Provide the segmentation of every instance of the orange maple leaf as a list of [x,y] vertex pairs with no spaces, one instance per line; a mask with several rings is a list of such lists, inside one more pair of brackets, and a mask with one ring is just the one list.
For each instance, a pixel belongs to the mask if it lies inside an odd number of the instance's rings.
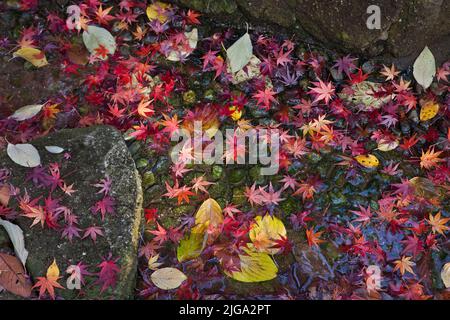
[[439,163],[445,161],[442,159],[438,158],[442,151],[435,152],[434,148],[430,148],[424,153],[422,149],[422,154],[420,158],[420,167],[423,168],[427,169],[431,169]]
[[306,233],[308,244],[310,247],[315,246],[319,247],[319,244],[325,242],[325,241],[319,238],[322,235],[323,231],[316,232],[315,233],[313,228],[306,230]]

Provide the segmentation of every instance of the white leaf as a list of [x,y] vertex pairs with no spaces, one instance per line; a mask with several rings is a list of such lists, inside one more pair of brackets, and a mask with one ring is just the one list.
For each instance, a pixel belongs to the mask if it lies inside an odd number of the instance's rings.
[[38,151],[35,147],[30,144],[16,144],[16,145],[8,143],[7,149],[7,153],[13,162],[25,167],[35,167],[41,164],[40,156]]
[[248,33],[246,33],[239,39],[230,47],[226,50],[227,52],[227,57],[233,73],[239,72],[242,68],[248,64],[253,54],[253,48],[250,37]]
[[42,109],[44,105],[43,104],[37,105],[29,105],[22,107],[15,111],[13,115],[9,117],[17,121],[23,121],[31,118],[38,114]]
[[191,32],[185,32],[185,35],[188,40],[189,44],[189,46],[193,49],[195,49],[197,47],[198,37],[198,32],[197,28],[193,28]]
[[45,146],[45,149],[49,152],[53,154],[58,154],[63,152],[64,150],[64,149],[58,146]]
[[421,53],[417,58],[414,63],[413,68],[413,73],[414,77],[419,84],[426,90],[431,84],[434,76],[436,72],[435,59],[432,53],[427,46],[426,46]]
[[8,221],[0,219],[0,225],[4,227],[9,236],[14,247],[15,253],[18,258],[19,258],[25,268],[26,261],[28,256],[28,252],[25,248],[23,231],[20,227]]
[[[107,29],[91,25],[87,27],[87,31],[84,31],[82,37],[83,37],[83,41],[86,47],[91,54],[96,54],[96,49],[100,47],[101,45],[106,48],[109,54],[114,54],[116,47],[116,43],[115,39]],[[105,59],[107,58],[99,57],[101,59]]]
[[155,286],[161,289],[165,290],[169,290],[177,288],[187,279],[186,275],[184,273],[177,269],[169,267],[159,269],[151,274],[151,279]]

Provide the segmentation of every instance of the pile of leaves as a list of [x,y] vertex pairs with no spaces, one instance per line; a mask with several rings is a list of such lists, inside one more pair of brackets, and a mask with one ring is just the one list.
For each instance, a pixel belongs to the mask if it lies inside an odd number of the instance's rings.
[[[235,134],[229,145],[250,129],[280,130],[280,171],[269,183],[248,185],[245,190],[246,204],[219,203],[207,195],[212,183],[202,174],[187,182],[184,175],[197,168],[188,163],[193,157],[193,150],[188,145],[180,151],[179,161],[172,164],[164,180],[165,198],[173,199],[173,206],[193,203],[197,208],[175,226],[164,226],[155,207],[146,208],[146,229],[141,248],[139,296],[146,298],[200,299],[239,296],[228,288],[229,281],[250,282],[272,281],[282,285],[264,296],[282,299],[308,298],[359,299],[424,299],[448,297],[450,271],[448,235],[450,178],[449,160],[450,138],[449,122],[450,104],[449,85],[450,61],[436,67],[432,51],[425,47],[410,70],[400,71],[394,66],[377,65],[351,56],[331,57],[281,37],[231,30],[212,30],[201,25],[200,14],[164,3],[123,0],[116,6],[97,0],[82,1],[65,12],[49,12],[44,19],[39,13],[39,1],[21,0],[20,10],[28,11],[36,17],[32,25],[24,26],[18,39],[0,39],[1,48],[15,59],[22,59],[33,68],[56,67],[65,75],[79,80],[80,86],[70,94],[47,97],[33,105],[11,110],[11,114],[0,120],[0,145],[16,163],[32,168],[32,181],[51,189],[60,188],[67,194],[75,191],[58,176],[57,165],[50,165],[48,174],[30,140],[61,129],[106,124],[120,129],[128,141],[136,141],[155,156],[168,156],[172,145],[171,135],[181,127],[192,132],[194,121],[201,120],[206,134],[200,143],[207,143],[218,129],[233,128]],[[64,227],[55,225],[53,210],[23,196],[19,213],[34,219],[33,223],[57,229],[70,242],[101,235],[101,228],[86,229],[82,238],[70,209],[64,210]],[[311,283],[298,283],[298,251],[307,252],[303,244],[320,257],[327,256],[334,276],[333,280],[317,278]],[[42,297],[46,289],[54,299],[54,288],[62,291],[55,262],[45,278],[34,279]],[[92,209],[92,214],[101,213],[101,219],[113,211],[114,201],[108,194],[109,180],[97,184],[104,196]],[[247,149],[236,149],[224,155],[225,161],[246,157]],[[100,283],[110,287],[119,267],[108,265],[108,277]],[[8,202],[0,205],[0,217],[13,221]],[[287,213],[281,208],[291,198],[296,204],[295,212]],[[371,265],[380,268],[381,283],[375,286]],[[22,191],[8,187],[7,196],[19,196]],[[201,96],[192,88],[207,81]],[[338,192],[342,188],[341,199],[324,195]],[[113,260],[98,264],[104,267]],[[282,261],[291,261],[286,268]],[[0,179],[3,187],[7,179]]]

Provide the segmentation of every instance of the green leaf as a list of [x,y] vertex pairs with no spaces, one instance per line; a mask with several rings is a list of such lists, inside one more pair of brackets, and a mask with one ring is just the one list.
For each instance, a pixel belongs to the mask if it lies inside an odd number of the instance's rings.
[[432,82],[436,72],[435,59],[432,53],[427,46],[426,46],[421,53],[417,58],[414,63],[413,68],[413,73],[414,77],[419,84],[425,89],[426,89],[430,86]]
[[227,54],[228,61],[231,67],[231,72],[235,73],[241,70],[245,66],[247,65],[252,57],[253,53],[253,48],[250,37],[248,33],[246,33],[239,39],[230,47],[226,50]]

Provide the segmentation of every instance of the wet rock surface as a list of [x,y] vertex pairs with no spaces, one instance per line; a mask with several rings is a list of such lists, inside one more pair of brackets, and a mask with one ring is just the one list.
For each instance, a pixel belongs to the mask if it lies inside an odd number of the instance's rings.
[[[61,238],[55,230],[41,228],[40,224],[30,227],[32,220],[24,217],[19,217],[15,222],[24,230],[26,247],[29,252],[27,268],[33,278],[44,276],[49,265],[56,259],[63,276],[68,266],[82,261],[94,272],[104,256],[118,258],[118,264],[121,269],[116,288],[100,292],[97,286],[91,286],[89,276],[87,286],[82,295],[76,290],[62,290],[58,293],[67,299],[125,299],[133,297],[137,270],[137,253],[142,214],[142,195],[140,179],[132,159],[120,132],[110,126],[97,126],[87,128],[63,130],[31,142],[40,152],[43,165],[56,162],[60,163],[61,174],[68,183],[74,183],[74,187],[77,191],[71,196],[63,196],[56,190],[52,195],[53,199],[61,197],[61,203],[70,208],[79,219],[78,227],[85,228],[96,224],[104,230],[104,237],[98,237],[96,243],[89,239],[75,239],[71,242]],[[106,217],[102,222],[100,216],[91,214],[91,208],[100,198],[92,184],[98,183],[106,174],[112,179],[111,196],[116,200],[115,213]],[[10,168],[12,176],[9,182],[22,190],[26,189],[32,199],[39,196],[47,197],[43,190],[33,187],[30,181],[24,183],[29,169],[15,165],[3,152],[0,156],[0,167]],[[43,148],[49,145],[55,145],[63,148],[72,156],[68,161],[63,161],[63,154],[51,154]]]
[[[383,61],[392,60],[405,66],[409,64],[427,44],[436,54],[437,60],[441,62],[449,58],[450,50],[450,23],[447,15],[450,10],[450,2],[441,0],[435,1],[378,0],[374,1],[365,0],[361,1],[357,0],[337,1],[316,0],[312,1],[304,0],[222,0],[218,1],[200,0],[191,1],[187,0],[172,1],[201,11],[223,21],[231,20],[233,24],[251,21],[256,26],[266,27],[271,24],[283,27],[290,33],[299,34],[303,39],[305,35],[311,35],[321,43],[339,50],[352,53],[359,52],[372,57],[379,56],[383,57]],[[379,5],[381,16],[381,29],[367,29],[366,22],[369,16],[366,9],[371,5]]]

